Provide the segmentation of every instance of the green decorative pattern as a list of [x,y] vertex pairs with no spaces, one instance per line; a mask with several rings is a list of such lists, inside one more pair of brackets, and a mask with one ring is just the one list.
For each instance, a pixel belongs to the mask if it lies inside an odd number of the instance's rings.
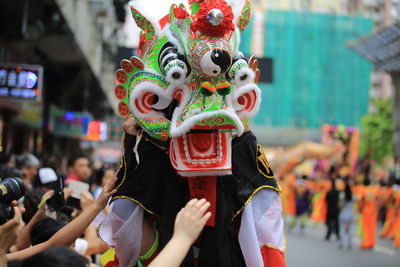
[[250,20],[250,14],[251,16],[250,8],[250,4],[248,0],[246,0],[246,2],[241,13],[241,15],[239,18],[238,25],[239,29],[241,32],[244,31],[248,24]]
[[166,80],[162,77],[153,73],[144,71],[136,73],[130,77],[129,82],[130,94],[134,87],[141,83],[145,82],[149,82],[154,84],[166,90],[168,88],[168,84]]
[[154,28],[151,24],[139,11],[132,7],[131,8],[131,12],[134,19],[139,28],[143,30],[145,32],[151,34],[149,35],[154,35],[155,31],[154,32]]

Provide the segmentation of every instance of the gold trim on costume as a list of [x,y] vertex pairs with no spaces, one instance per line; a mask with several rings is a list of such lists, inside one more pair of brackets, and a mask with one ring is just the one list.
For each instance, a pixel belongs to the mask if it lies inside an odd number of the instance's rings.
[[126,196],[116,196],[112,198],[112,200],[119,199],[127,199],[132,201],[139,205],[141,208],[150,214],[151,214],[158,217],[160,215],[158,215],[152,211],[148,209],[139,201],[133,198]]
[[[262,145],[257,144],[256,161],[257,168],[258,170],[264,177],[269,178],[275,178],[272,171],[271,167],[267,159],[267,157],[264,151],[261,146]],[[267,174],[265,173],[260,169],[259,162],[260,162],[268,173]],[[258,155],[259,154],[261,155]]]
[[283,249],[279,249],[279,248],[272,245],[266,244],[263,245],[259,248],[266,247],[270,248],[275,249],[283,253],[284,253],[284,252],[286,248],[286,242],[285,240],[285,244]]
[[124,166],[124,174],[121,182],[117,185],[115,189],[117,190],[121,187],[124,182],[126,178],[127,167],[125,158],[125,154],[124,154],[121,161],[122,161],[122,163],[120,167],[117,172],[117,176],[120,170],[121,170],[122,166]]
[[256,193],[262,189],[266,189],[267,188],[272,189],[278,192],[279,193],[281,193],[281,189],[280,188],[276,189],[275,187],[268,185],[263,185],[254,190],[252,194],[250,196],[246,201],[244,205],[240,208],[232,218],[232,220],[234,220],[236,216],[240,214],[248,203],[249,203]]

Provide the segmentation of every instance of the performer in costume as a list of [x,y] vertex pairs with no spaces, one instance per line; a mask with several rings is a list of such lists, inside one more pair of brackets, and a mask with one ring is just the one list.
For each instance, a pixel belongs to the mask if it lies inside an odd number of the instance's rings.
[[99,227],[101,238],[115,248],[116,258],[114,262],[120,266],[134,266],[139,256],[145,261],[149,259],[168,242],[172,235],[175,216],[190,198],[205,198],[212,203],[210,210],[213,214],[195,245],[197,251],[189,251],[181,266],[218,266],[285,266],[283,253],[285,246],[281,202],[279,194],[281,190],[273,174],[264,152],[249,129],[247,120],[258,111],[261,99],[261,92],[257,85],[259,74],[257,63],[253,58],[247,61],[239,50],[240,34],[248,24],[250,16],[249,2],[245,0],[231,4],[221,0],[190,0],[191,14],[182,6],[172,5],[168,16],[158,20],[152,20],[140,6],[140,2],[136,0],[131,8],[134,19],[142,30],[139,48],[141,59],[135,57],[121,62],[121,69],[116,72],[118,84],[115,89],[116,96],[120,99],[119,110],[121,115],[127,116],[131,111],[140,128],[136,135],[126,134],[124,138],[124,154],[118,174],[119,179],[116,193],[112,199],[112,212],[104,218]]

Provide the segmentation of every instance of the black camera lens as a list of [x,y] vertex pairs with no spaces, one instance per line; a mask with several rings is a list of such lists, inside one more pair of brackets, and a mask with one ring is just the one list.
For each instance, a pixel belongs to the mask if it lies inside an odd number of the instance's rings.
[[15,213],[14,214],[14,210],[12,206],[6,206],[0,203],[0,225],[1,225],[5,223],[9,220],[13,218]]
[[23,182],[20,178],[6,178],[0,182],[0,203],[7,205],[10,205],[13,200],[17,200],[24,196],[25,192],[25,188]]
[[12,201],[20,199],[25,193],[25,188],[23,182],[20,178],[6,178],[0,182],[0,225],[3,224],[14,216],[14,209],[10,206]]

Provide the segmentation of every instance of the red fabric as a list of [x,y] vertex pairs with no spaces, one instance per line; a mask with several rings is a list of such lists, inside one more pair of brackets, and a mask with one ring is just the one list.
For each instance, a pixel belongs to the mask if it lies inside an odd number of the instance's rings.
[[195,2],[200,3],[204,2],[204,0],[189,0],[189,4],[191,5]]
[[284,255],[284,253],[277,249],[272,248],[265,246],[264,245],[261,249],[261,251],[264,263],[264,267],[286,267]]
[[115,256],[114,260],[112,261],[107,262],[105,266],[104,264],[104,267],[114,267],[118,266],[119,262],[117,257]]
[[67,184],[72,180],[81,182],[82,181],[78,176],[73,173],[69,173],[66,180],[65,179],[65,184]]
[[[194,20],[191,24],[191,30],[194,32],[200,31],[203,35],[212,36],[223,36],[234,31],[233,17],[234,17],[231,6],[230,8],[225,1],[219,0],[207,0],[200,4],[200,8],[196,15]],[[209,11],[213,9],[220,9],[224,16],[223,20],[221,24],[216,26],[210,24],[207,18]]]
[[215,221],[216,199],[216,176],[209,176],[205,177],[189,177],[188,179],[190,195],[191,199],[195,198],[200,199],[205,198],[209,201],[211,205],[208,209],[212,214],[206,225],[209,226],[215,226]]
[[174,8],[174,17],[178,19],[184,19],[190,15],[186,12],[186,10],[182,8],[181,8]]
[[162,30],[168,22],[169,24],[169,15],[165,15],[164,17],[159,20],[159,23]]

